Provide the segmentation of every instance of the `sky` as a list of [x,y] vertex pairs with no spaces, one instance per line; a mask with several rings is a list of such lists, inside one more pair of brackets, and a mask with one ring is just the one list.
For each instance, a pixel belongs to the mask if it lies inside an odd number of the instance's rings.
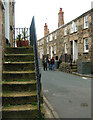
[[86,12],[91,9],[91,4],[92,0],[14,0],[16,1],[15,6],[15,27],[25,27],[29,28],[31,24],[32,19],[33,15],[35,18],[35,22],[37,38],[38,40],[42,38],[43,36],[44,38],[44,24],[47,23],[50,33],[51,32],[57,29],[58,27],[58,13],[61,7],[64,12],[64,22],[65,24],[76,18]]

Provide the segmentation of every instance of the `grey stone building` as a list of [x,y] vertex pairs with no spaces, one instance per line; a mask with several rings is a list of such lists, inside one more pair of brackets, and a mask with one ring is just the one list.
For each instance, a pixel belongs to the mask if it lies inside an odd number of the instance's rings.
[[64,13],[62,10],[62,8],[60,8],[60,10],[58,14],[58,28],[52,32],[50,34],[49,32],[47,24],[45,22],[44,31],[44,37],[39,40],[38,39],[38,43],[40,59],[42,59],[42,56],[47,56],[52,58],[52,56],[59,60],[60,64],[61,62],[60,66],[64,72],[64,68],[66,72],[67,68],[69,68],[70,73],[75,66],[74,72],[78,72],[82,74],[89,74],[93,73],[93,53],[93,33],[93,9],[90,10],[84,13],[78,17],[69,22],[70,23],[64,24]]

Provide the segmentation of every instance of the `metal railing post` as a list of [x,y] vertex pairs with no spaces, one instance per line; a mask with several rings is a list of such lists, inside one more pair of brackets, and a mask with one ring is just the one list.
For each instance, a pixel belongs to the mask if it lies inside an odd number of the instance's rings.
[[35,21],[33,16],[32,21],[30,28],[30,45],[33,45],[34,50],[35,62],[36,78],[37,82],[37,92],[38,106],[39,118],[41,118],[41,104],[40,97],[41,99],[40,94],[40,83],[41,77],[40,66],[39,57],[38,50],[37,41],[35,27]]

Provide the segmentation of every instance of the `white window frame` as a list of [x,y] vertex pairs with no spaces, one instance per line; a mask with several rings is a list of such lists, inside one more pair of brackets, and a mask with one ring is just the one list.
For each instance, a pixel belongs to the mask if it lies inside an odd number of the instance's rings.
[[67,27],[65,27],[64,30],[64,35],[67,35]]
[[[88,38],[84,38],[84,52],[88,52],[89,51],[89,47],[88,44],[89,46],[88,39]],[[88,45],[88,50],[87,48]]]
[[74,21],[72,21],[70,28],[70,33],[73,33],[74,31]]
[[40,50],[40,59],[42,59],[43,52],[43,48],[41,49]]
[[56,54],[56,44],[54,47],[54,54]]
[[42,46],[44,44],[44,40],[42,40]]
[[88,28],[88,15],[87,15],[85,16],[84,17],[84,29]]
[[67,54],[67,44],[65,42],[65,54]]
[[50,41],[52,41],[53,37],[52,38],[52,34],[50,34]]
[[77,32],[77,21],[75,21],[74,24],[74,32]]
[[42,45],[42,41],[40,41],[40,45]]
[[47,54],[49,54],[49,47],[47,47]]

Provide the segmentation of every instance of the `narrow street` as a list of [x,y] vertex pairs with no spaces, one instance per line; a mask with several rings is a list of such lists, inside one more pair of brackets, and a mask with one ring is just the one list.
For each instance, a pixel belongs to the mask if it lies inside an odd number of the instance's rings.
[[91,79],[89,78],[82,77],[66,73],[57,71],[43,71],[42,69],[42,83],[44,96],[48,99],[49,103],[53,106],[54,110],[56,111],[60,118],[91,118]]

